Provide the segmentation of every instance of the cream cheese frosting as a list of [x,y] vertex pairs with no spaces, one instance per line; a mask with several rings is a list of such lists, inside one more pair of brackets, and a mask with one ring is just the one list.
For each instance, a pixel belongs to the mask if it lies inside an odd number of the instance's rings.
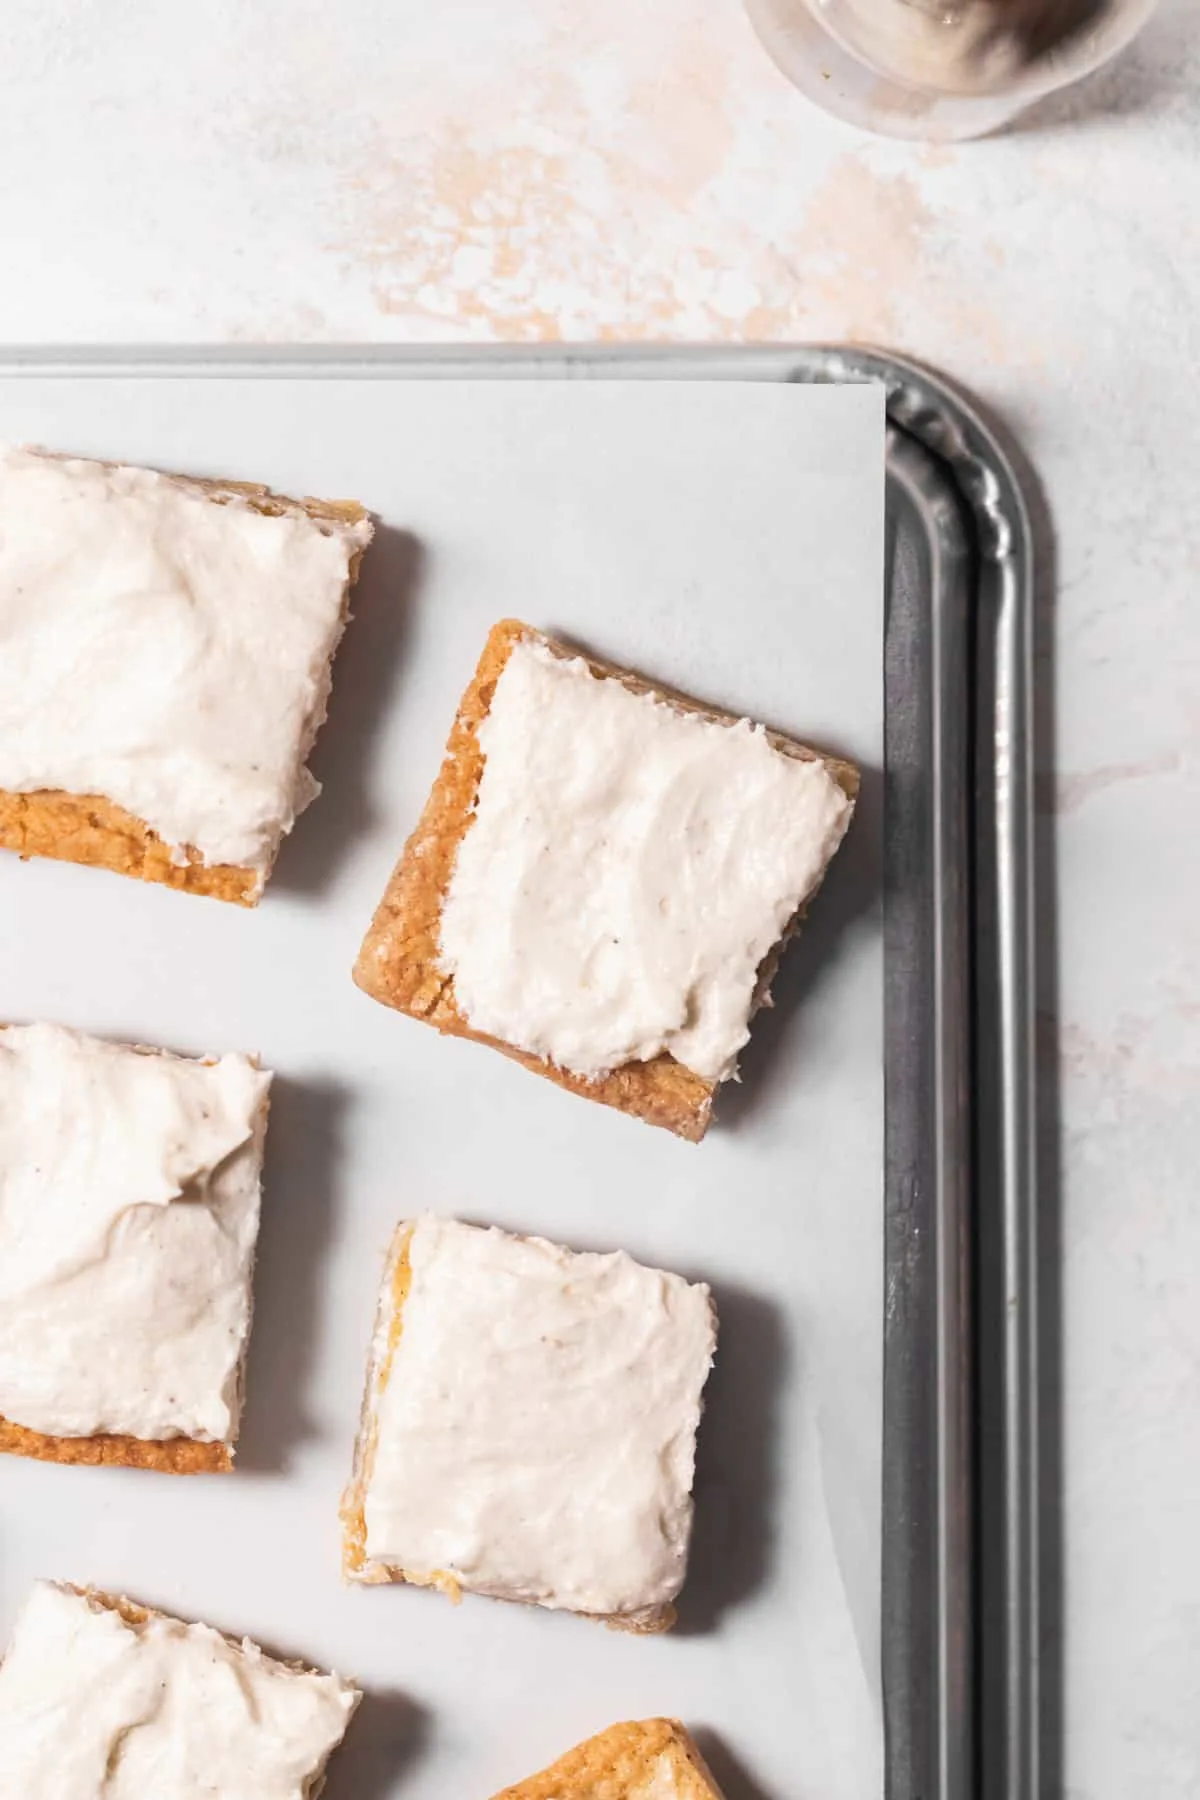
[[748,1033],[760,965],[819,881],[849,822],[852,804],[824,763],[777,749],[763,728],[745,720],[728,725],[669,704],[533,640],[523,640],[511,651],[477,735],[485,759],[474,816],[459,848],[440,918],[440,964],[453,978],[456,1007],[474,1029],[587,1077],[664,1052],[712,1082],[731,1075]]
[[715,1349],[716,1319],[708,1288],[641,1265],[625,1254],[577,1253],[545,1241],[423,1215],[406,1232],[410,1282],[399,1322],[390,1306],[381,1309],[371,1410],[375,1446],[366,1474],[365,1510],[367,1558],[421,1580],[448,1578],[472,1592],[612,1617],[653,1612],[670,1604],[683,1582],[691,1525],[695,1443],[703,1390]]
[[38,1024],[0,1029],[0,1417],[51,1436],[126,1434],[149,1440],[183,1436],[228,1443],[236,1433],[241,1362],[250,1322],[250,1281],[259,1217],[259,1179],[269,1076],[244,1055],[230,1054],[210,1063],[112,1044],[58,1026]]
[[301,1670],[272,1659],[247,1639],[236,1645],[211,1628],[155,1614],[133,1624],[98,1599],[55,1584],[36,1583],[19,1616],[0,1670],[0,1800],[306,1800],[361,1698],[356,1687],[336,1676]]
[[147,470],[0,447],[0,789],[21,793],[50,790],[105,797],[150,827],[182,858],[190,846],[207,862],[267,871],[283,833],[318,789],[303,765],[327,703],[332,656],[344,625],[346,589],[352,560],[371,538],[370,522],[315,521],[293,502],[275,517],[256,510],[235,489],[220,490],[219,502],[193,483]]

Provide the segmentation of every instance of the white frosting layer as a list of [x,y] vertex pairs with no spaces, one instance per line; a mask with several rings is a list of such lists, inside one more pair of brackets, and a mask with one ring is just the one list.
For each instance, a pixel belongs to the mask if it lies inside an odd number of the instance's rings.
[[192,846],[205,861],[267,870],[281,836],[318,789],[303,766],[315,731],[324,716],[332,655],[343,627],[344,593],[351,557],[371,539],[371,524],[316,524],[297,507],[270,518],[233,494],[220,505],[193,486],[155,472],[0,448],[0,788],[16,792],[54,789],[106,797],[154,829],[178,853]]
[[619,679],[595,677],[582,659],[562,657],[535,640],[513,648],[478,734],[485,761],[474,820],[462,841],[440,918],[440,962],[453,977],[456,1006],[474,1028],[587,1077],[665,1052],[710,1081],[730,1075],[747,1037],[759,966],[823,873],[849,822],[851,804],[824,764],[775,750],[763,729],[750,723],[722,724],[629,690]]
[[[412,1278],[390,1375],[374,1398],[377,1440],[365,1498],[367,1555],[421,1579],[445,1573],[475,1592],[588,1613],[629,1615],[669,1604],[683,1582],[691,1524],[695,1440],[703,1388],[715,1349],[715,1317],[708,1288],[638,1264],[625,1254],[593,1255],[426,1215],[415,1222],[408,1243]],[[373,1359],[377,1375],[385,1366],[393,1319],[384,1305]]]
[[0,1672],[0,1800],[303,1800],[345,1730],[360,1696],[355,1687],[336,1676],[300,1671],[268,1657],[248,1639],[235,1646],[210,1627],[157,1616],[131,1627],[112,1609],[63,1587],[39,1582],[22,1610]]
[[113,1045],[53,1025],[0,1029],[0,1416],[48,1435],[76,1436],[109,1433],[229,1441],[236,1433],[240,1364],[250,1320],[250,1281],[258,1221],[264,1102],[271,1077],[240,1054],[209,1063]]

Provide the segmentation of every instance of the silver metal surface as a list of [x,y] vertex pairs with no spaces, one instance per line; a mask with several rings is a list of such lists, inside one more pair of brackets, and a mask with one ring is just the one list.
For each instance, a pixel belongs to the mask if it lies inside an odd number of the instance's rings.
[[977,1792],[986,1800],[1035,1800],[1041,1790],[1042,1744],[1039,1519],[1038,1292],[1034,1019],[1035,1015],[1032,709],[1033,548],[1031,527],[1018,476],[1004,447],[969,402],[938,380],[897,361],[851,352],[839,361],[850,379],[874,367],[889,389],[889,413],[895,424],[933,452],[961,493],[969,511],[976,564],[971,598],[972,780],[971,813],[972,983],[970,1079],[973,1093],[974,1311],[975,1517],[975,1776],[968,1786],[900,1789],[906,1794]]
[[886,1267],[883,1505],[883,1665],[890,1800],[954,1800],[971,1793],[975,1726],[973,1399],[970,1025],[969,782],[970,752],[969,654],[974,566],[969,518],[946,474],[915,439],[892,427],[888,455],[888,614],[885,650],[885,810]]
[[0,350],[5,372],[342,378],[544,375],[566,379],[627,378],[882,382],[888,402],[888,606],[885,651],[886,715],[885,987],[887,1076],[883,1652],[888,1800],[1036,1800],[1040,1790],[1036,1191],[1034,1133],[1031,691],[1032,538],[1020,485],[1004,446],[970,401],[940,378],[895,356],[838,347],[688,350],[362,347],[350,350]]

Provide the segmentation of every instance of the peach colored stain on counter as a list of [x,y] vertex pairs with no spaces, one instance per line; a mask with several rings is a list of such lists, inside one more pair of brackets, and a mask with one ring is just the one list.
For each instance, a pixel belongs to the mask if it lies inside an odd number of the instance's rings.
[[1058,777],[1053,791],[1053,810],[1063,813],[1074,811],[1095,795],[1116,786],[1177,773],[1183,768],[1183,758],[1178,752],[1167,752],[1160,755],[1132,762],[1102,766],[1092,770]]
[[677,55],[669,78],[644,76],[631,84],[628,108],[633,117],[655,124],[638,160],[642,175],[654,181],[664,197],[680,208],[689,206],[709,183],[719,176],[735,148],[736,136],[731,114],[731,71],[728,60],[700,41],[689,42]]
[[1186,1017],[1165,995],[1159,1012],[1124,1016],[1117,1020],[1111,1035],[1101,1036],[1074,1022],[1062,1021],[1058,1034],[1058,1049],[1064,1073],[1069,1080],[1086,1085],[1115,1113],[1123,1113],[1140,1093],[1151,1094],[1166,1105],[1194,1101],[1200,1079],[1200,1068],[1178,1050],[1182,1039],[1180,1020]]
[[[651,12],[636,0],[615,0],[601,13],[547,0],[520,40],[496,32],[485,58],[456,60],[440,33],[404,82],[404,108],[365,117],[339,146],[324,249],[340,263],[345,284],[369,293],[390,334],[439,339],[758,341],[850,339],[920,352],[945,345],[954,359],[1029,367],[1042,361],[1046,346],[1022,325],[1029,312],[1005,263],[977,170],[954,148],[873,144],[826,121],[794,92],[765,57],[740,9],[702,9],[686,0],[662,0]],[[996,272],[994,283],[976,277],[981,253]]]
[[798,270],[808,310],[839,318],[841,334],[860,342],[894,338],[898,330],[897,299],[922,274],[924,241],[935,220],[909,176],[879,176],[857,156],[847,156],[835,168],[806,209],[800,251],[805,259]]
[[[582,339],[774,341],[832,338],[914,347],[931,332],[977,344],[992,360],[1037,360],[1030,346],[976,290],[968,300],[942,264],[947,228],[908,174],[879,173],[857,152],[846,153],[793,205],[786,229],[770,236],[735,214],[713,189],[721,160],[702,129],[714,90],[702,88],[667,128],[597,151],[570,139],[569,115],[581,116],[565,92],[556,99],[555,128],[523,134],[536,140],[489,145],[464,124],[443,131],[438,152],[408,159],[376,153],[343,191],[353,232],[333,246],[367,273],[380,312],[438,326],[448,334],[516,341]],[[641,106],[651,107],[652,94],[633,90]]]
[[[370,299],[382,334],[428,339],[729,341],[849,338],[919,351],[946,344],[963,359],[1028,366],[1038,361],[995,249],[996,284],[976,279],[993,219],[957,149],[872,144],[825,121],[788,86],[762,51],[739,7],[706,10],[690,0],[615,0],[602,11],[544,0],[515,33],[490,22],[474,55],[462,57],[444,20],[412,38],[392,107],[377,102],[324,137],[329,192],[318,241],[342,289]],[[310,117],[283,93],[253,127],[266,158],[301,155]],[[338,51],[307,41],[304,65],[316,84]]]

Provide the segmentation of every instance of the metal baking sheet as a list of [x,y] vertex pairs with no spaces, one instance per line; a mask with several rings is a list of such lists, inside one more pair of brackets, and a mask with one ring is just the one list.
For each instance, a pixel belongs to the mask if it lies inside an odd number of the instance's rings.
[[[955,1800],[979,1790],[1001,1800],[1031,1800],[1036,1790],[1036,1436],[1032,1391],[1036,1362],[1031,1155],[1029,753],[1029,529],[1005,451],[967,401],[936,378],[895,358],[835,348],[721,351],[448,351],[80,353],[19,351],[0,358],[0,382],[220,377],[384,380],[420,377],[720,379],[802,382],[882,381],[888,396],[885,862],[886,1115],[882,1652],[888,1794],[895,1800]],[[447,1726],[421,1719],[400,1695],[374,1710],[378,1769],[395,1764],[398,1795],[417,1739]],[[730,1800],[784,1800],[778,1795],[724,1761]],[[324,1096],[325,1122],[307,1141],[328,1156],[346,1096]],[[377,1771],[365,1791],[381,1800],[393,1790]],[[211,1529],[219,1533],[224,1506],[214,1498]],[[422,1630],[411,1611],[395,1629]]]

